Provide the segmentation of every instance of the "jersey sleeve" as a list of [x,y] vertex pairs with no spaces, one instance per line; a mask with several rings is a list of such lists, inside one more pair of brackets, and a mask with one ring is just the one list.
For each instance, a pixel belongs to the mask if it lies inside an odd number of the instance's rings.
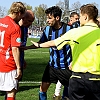
[[18,29],[14,31],[11,35],[11,47],[14,47],[22,45],[21,44],[21,33],[20,26]]
[[70,30],[60,37],[54,40],[54,42],[58,50],[62,49],[64,45],[69,44],[71,44],[73,40],[73,36],[71,36],[72,30],[74,29]]
[[46,26],[45,29],[44,29],[39,41],[41,43],[47,42],[48,40],[49,29],[48,31]]

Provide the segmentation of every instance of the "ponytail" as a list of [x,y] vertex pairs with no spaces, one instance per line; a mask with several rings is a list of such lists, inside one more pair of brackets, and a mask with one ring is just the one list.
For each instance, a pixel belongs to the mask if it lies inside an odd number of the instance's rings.
[[98,26],[100,29],[100,23],[97,19],[94,21]]

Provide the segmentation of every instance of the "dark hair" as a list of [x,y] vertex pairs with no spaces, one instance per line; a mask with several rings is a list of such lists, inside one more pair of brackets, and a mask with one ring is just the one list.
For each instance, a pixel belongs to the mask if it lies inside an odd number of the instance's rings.
[[91,4],[88,4],[81,6],[80,10],[81,14],[87,14],[89,18],[90,21],[92,19],[100,28],[99,23],[97,19],[98,15],[98,10],[95,5]]
[[79,14],[76,12],[72,12],[70,15],[70,17],[74,17],[74,15],[77,15],[79,18]]
[[45,13],[48,14],[55,16],[54,17],[55,19],[58,15],[59,16],[61,20],[62,10],[57,6],[53,6],[45,10]]

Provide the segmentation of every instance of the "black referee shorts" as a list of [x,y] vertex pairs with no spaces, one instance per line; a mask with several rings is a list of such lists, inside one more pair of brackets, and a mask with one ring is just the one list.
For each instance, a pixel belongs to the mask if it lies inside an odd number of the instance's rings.
[[72,100],[100,100],[100,75],[96,75],[86,72],[88,73],[73,72],[71,77],[69,81],[69,90],[68,88],[69,92],[69,99]]
[[58,81],[58,80],[63,84],[61,85],[68,86],[69,84],[69,79],[72,73],[68,68],[64,69],[56,69],[50,66],[48,65],[50,64],[48,64],[45,69],[42,79],[42,82],[57,83]]

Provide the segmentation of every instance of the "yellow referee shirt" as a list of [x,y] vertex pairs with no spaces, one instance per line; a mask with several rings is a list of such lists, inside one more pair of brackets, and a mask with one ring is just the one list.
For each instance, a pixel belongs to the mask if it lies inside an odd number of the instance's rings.
[[72,71],[77,72],[81,72],[86,73],[84,72],[89,72],[93,74],[100,74],[100,30],[96,24],[94,23],[88,23],[83,26],[78,28],[73,28],[75,29],[70,30],[64,34],[64,35],[60,37],[55,40],[54,39],[55,45],[56,45],[58,50],[60,50],[64,45],[69,44],[71,45],[72,51],[72,55],[73,59],[72,64]]

